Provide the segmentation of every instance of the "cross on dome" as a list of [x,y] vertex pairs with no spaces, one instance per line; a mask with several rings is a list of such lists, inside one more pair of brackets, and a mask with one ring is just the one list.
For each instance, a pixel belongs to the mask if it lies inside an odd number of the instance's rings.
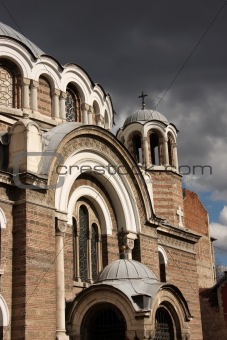
[[138,98],[141,98],[142,100],[142,109],[146,108],[145,107],[145,103],[144,99],[147,95],[148,94],[144,94],[143,90],[142,93]]

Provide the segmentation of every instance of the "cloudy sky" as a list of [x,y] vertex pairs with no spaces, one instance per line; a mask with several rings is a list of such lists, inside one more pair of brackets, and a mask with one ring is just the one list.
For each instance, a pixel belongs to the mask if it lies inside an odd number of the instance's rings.
[[[0,4],[0,20],[14,28],[38,45],[42,50],[59,60],[62,64],[73,62],[83,67],[95,82],[99,83],[111,94],[115,110],[117,127],[120,127],[126,117],[141,107],[138,97],[142,90],[148,94],[146,106],[151,109],[156,108],[179,128],[178,145],[179,161],[184,173],[191,171],[185,178],[184,185],[189,189],[197,192],[210,215],[212,235],[220,240],[215,243],[217,256],[227,265],[227,252],[220,249],[227,249],[227,156],[227,46],[226,42],[227,24],[227,1],[219,0],[193,0],[189,1],[175,0],[145,0],[141,1],[129,0],[120,1],[88,0],[81,1],[69,0],[62,1],[54,0],[43,1],[17,0],[3,0]],[[195,165],[208,166],[202,175],[199,170],[192,172]]]

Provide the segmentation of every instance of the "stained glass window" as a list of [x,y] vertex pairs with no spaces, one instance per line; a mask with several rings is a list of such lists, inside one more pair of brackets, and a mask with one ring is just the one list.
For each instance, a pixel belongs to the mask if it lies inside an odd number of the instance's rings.
[[83,282],[87,281],[88,279],[88,269],[87,252],[87,248],[88,228],[88,212],[86,207],[85,206],[81,206],[79,210],[79,221],[80,225],[79,240],[79,263],[80,277]]
[[2,106],[13,107],[13,77],[11,73],[5,68],[0,66],[0,105]]
[[97,277],[98,272],[97,267],[98,260],[97,255],[97,251],[98,233],[98,229],[96,224],[94,223],[92,224],[91,233],[91,253],[92,271],[92,278],[94,281]]
[[67,93],[65,105],[66,111],[66,120],[69,122],[73,122],[77,120],[76,113],[76,101],[74,93],[70,90],[67,90],[66,95]]

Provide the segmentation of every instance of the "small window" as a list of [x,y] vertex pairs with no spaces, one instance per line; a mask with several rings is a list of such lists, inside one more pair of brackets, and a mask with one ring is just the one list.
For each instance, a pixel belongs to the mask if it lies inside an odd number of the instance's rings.
[[141,164],[143,163],[142,158],[142,152],[141,141],[141,137],[139,135],[135,135],[132,140],[133,142],[133,151],[134,157],[136,161],[139,165],[139,163]]
[[151,157],[151,161],[152,165],[159,165],[161,164],[160,160],[161,148],[158,134],[152,132],[150,135],[150,145]]
[[81,122],[81,112],[80,108],[81,102],[79,93],[75,87],[71,85],[67,87],[66,94],[65,108],[66,110],[66,121],[69,122]]
[[80,227],[79,236],[79,265],[80,277],[83,282],[86,282],[88,279],[88,262],[87,249],[88,229],[88,212],[86,207],[85,206],[81,206],[79,212],[79,229]]

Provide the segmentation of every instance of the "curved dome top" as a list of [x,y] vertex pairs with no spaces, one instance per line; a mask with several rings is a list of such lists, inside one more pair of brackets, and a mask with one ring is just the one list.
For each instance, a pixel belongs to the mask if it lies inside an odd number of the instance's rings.
[[154,273],[146,266],[139,262],[134,260],[129,260],[121,259],[113,262],[105,267],[101,272],[98,277],[96,282],[99,282],[111,280],[136,279],[150,279],[158,281]]
[[33,43],[20,33],[15,30],[9,26],[4,24],[1,21],[0,23],[0,36],[3,36],[12,38],[19,41],[25,45],[26,45],[26,47],[30,49],[35,56],[37,57],[45,53]]
[[154,120],[158,120],[166,124],[170,124],[164,115],[156,111],[147,109],[140,109],[127,118],[124,123],[124,127],[125,127],[131,123],[136,122],[146,122]]

